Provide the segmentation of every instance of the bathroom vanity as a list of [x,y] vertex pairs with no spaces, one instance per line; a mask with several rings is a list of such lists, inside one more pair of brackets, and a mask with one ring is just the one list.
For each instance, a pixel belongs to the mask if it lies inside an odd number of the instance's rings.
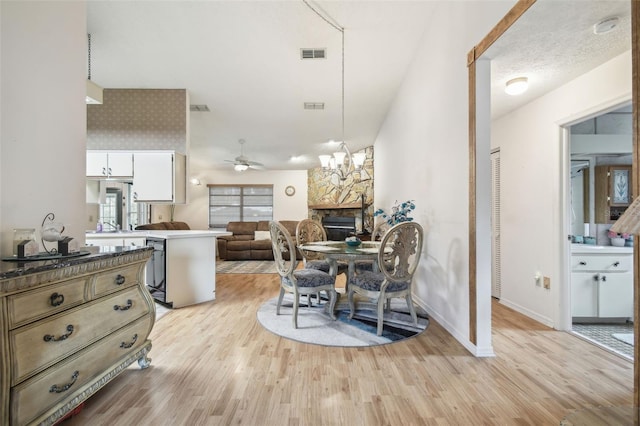
[[634,313],[633,300],[633,247],[596,246],[583,244],[572,244],[571,265],[571,306],[573,318],[633,318]]

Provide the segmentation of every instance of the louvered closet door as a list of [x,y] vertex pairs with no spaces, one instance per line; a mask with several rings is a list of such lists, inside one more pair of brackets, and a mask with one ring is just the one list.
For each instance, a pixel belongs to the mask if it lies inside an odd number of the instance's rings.
[[491,172],[492,188],[491,217],[492,239],[491,247],[492,251],[492,297],[501,298],[501,260],[500,237],[500,154],[498,150],[491,154]]

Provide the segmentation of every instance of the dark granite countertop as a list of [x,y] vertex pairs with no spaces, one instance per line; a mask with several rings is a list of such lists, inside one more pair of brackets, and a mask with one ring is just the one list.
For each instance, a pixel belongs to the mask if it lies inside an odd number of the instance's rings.
[[91,249],[98,252],[93,252],[87,255],[63,257],[49,260],[19,261],[4,261],[0,262],[0,280],[12,278],[46,271],[94,261],[109,258],[120,256],[137,252],[148,251],[152,251],[153,247],[143,246],[102,246]]

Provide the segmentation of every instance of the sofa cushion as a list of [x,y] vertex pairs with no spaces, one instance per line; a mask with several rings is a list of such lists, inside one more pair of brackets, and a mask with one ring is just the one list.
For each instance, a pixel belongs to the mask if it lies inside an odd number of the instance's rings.
[[229,222],[227,225],[226,230],[233,233],[235,235],[249,235],[252,239],[257,228],[257,222]]
[[254,241],[252,240],[248,240],[244,239],[246,240],[237,240],[227,241],[227,252],[232,251],[247,251],[247,252],[251,250],[251,246]]
[[251,250],[273,250],[271,240],[255,240],[251,242]]

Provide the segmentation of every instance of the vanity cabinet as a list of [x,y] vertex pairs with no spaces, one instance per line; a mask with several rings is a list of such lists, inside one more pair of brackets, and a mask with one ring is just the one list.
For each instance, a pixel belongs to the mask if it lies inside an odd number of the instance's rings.
[[87,151],[86,160],[86,176],[90,178],[111,178],[132,179],[134,174],[133,165],[133,152],[103,151]]
[[154,203],[186,203],[186,159],[184,155],[169,151],[135,151],[134,157],[133,197],[135,201]]
[[611,248],[602,246],[582,247],[574,248],[581,245],[574,245],[571,260],[572,264],[571,283],[571,308],[573,317],[592,318],[633,318],[634,313],[633,304],[633,248]]
[[54,424],[126,369],[131,364],[137,360],[141,368],[147,368],[151,360],[146,357],[152,346],[148,338],[155,320],[155,304],[144,284],[144,268],[153,251],[147,247],[62,261],[60,265],[44,265],[42,271],[7,274],[0,282],[0,399],[0,425]]
[[622,215],[631,202],[631,166],[619,165],[604,165],[595,167],[595,223],[613,223]]

